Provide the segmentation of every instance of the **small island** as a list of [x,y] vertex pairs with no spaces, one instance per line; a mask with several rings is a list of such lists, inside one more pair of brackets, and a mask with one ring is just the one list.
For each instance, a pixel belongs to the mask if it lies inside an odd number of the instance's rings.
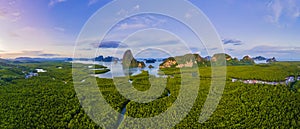
[[125,54],[124,52],[122,63],[123,69],[136,68],[142,68],[146,67],[145,63],[143,62],[138,61],[134,58],[132,53],[131,50],[127,50],[126,52],[125,50]]

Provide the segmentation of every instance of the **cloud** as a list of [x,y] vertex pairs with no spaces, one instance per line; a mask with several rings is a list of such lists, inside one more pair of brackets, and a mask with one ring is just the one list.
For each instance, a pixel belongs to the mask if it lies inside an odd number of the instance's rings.
[[164,17],[159,15],[147,14],[140,14],[140,15],[129,17],[121,21],[111,28],[111,29],[104,38],[105,38],[104,41],[122,41],[122,40],[127,38],[129,35],[133,34],[138,31],[150,28],[161,28],[166,27],[167,19]]
[[17,17],[18,17],[22,14],[19,12],[14,12],[10,15]]
[[4,50],[0,50],[0,52],[6,52]]
[[89,51],[94,50],[91,48],[78,48],[78,50]]
[[190,49],[193,53],[201,51],[198,49],[200,48],[195,47],[190,47]]
[[61,27],[54,27],[54,30],[62,32],[66,31],[65,30],[65,29]]
[[124,48],[129,47],[127,45],[118,41],[104,41],[100,43],[98,47],[101,48]]
[[133,11],[138,11],[140,9],[140,5],[135,5],[137,6],[133,7]]
[[8,58],[15,57],[50,57],[57,56],[61,56],[60,54],[46,53],[43,51],[27,50],[23,50],[25,51],[17,52],[7,52],[7,53],[5,52],[1,54],[0,55],[2,57],[10,57]]
[[94,41],[89,44],[94,48],[126,48],[129,47],[125,44],[119,41],[104,41],[100,43],[98,43]]
[[44,38],[44,35],[46,35],[44,31],[45,30],[39,29],[41,28],[36,28],[31,26],[27,26],[22,28],[20,28],[9,32],[11,33],[9,35],[16,38],[21,38],[27,40],[42,39]]
[[235,49],[229,48],[224,50],[226,50],[226,51],[230,52],[235,51]]
[[22,11],[15,5],[13,4],[15,4],[15,0],[12,1],[0,2],[0,20],[5,20],[11,22],[15,22],[21,19],[21,12],[24,12],[24,10]]
[[132,23],[134,24],[124,23],[122,24],[120,24],[117,29],[120,30],[135,29],[139,29],[147,27],[147,25],[139,23],[136,24]]
[[214,50],[218,50],[218,48],[207,48],[212,51]]
[[257,46],[247,51],[254,53],[271,53],[280,54],[278,53],[282,54],[286,54],[299,53],[300,55],[300,47],[295,47],[279,46],[274,46],[260,45],[262,46]]
[[19,11],[13,10],[15,11],[4,8],[1,8],[3,9],[0,9],[0,20],[9,20],[13,22],[18,21],[21,17],[21,13]]
[[163,50],[154,48],[145,48],[147,49],[142,49],[142,50],[135,53],[133,53],[136,58],[167,58],[171,56],[172,55],[170,55]]
[[168,48],[176,46],[184,45],[181,41],[172,37],[166,37],[169,35],[165,35],[160,33],[162,35],[166,36],[164,39],[161,35],[161,38],[158,38],[156,39],[152,37],[145,37],[143,36],[144,34],[133,37],[130,38],[125,41],[128,45],[128,46],[136,48],[156,47],[163,47]]
[[[31,47],[35,47],[34,48],[38,46],[41,47],[47,45],[56,43],[58,41],[53,41],[53,39],[51,39],[51,34],[50,36],[49,31],[48,29],[32,27],[33,26],[25,26],[27,27],[18,28],[14,30],[9,30],[9,31],[8,35],[11,37],[9,37],[13,42],[9,45],[15,44],[15,45],[19,43],[17,42],[23,42],[23,44],[29,44],[24,46],[25,48],[26,46],[29,50]],[[41,43],[45,44],[41,46],[38,45],[41,45]]]
[[287,25],[282,25],[282,21],[287,20],[292,20],[296,19],[300,17],[300,6],[299,8],[300,2],[296,0],[271,0],[267,5],[267,7],[269,11],[270,14],[266,16],[266,20],[271,23],[276,25],[280,27],[285,26]]
[[274,23],[278,23],[280,17],[282,13],[283,8],[280,1],[278,0],[272,0],[268,5],[268,7],[271,11],[272,13],[273,14],[268,16],[270,22]]
[[60,54],[40,54],[37,56],[47,57],[51,57],[60,56]]
[[143,15],[133,16],[128,18],[118,23],[113,29],[114,30],[118,32],[120,30],[136,30],[146,28],[152,27],[156,27],[164,25],[166,22],[167,24],[166,18],[163,16],[157,15],[153,16],[152,14],[141,14]]
[[48,6],[52,7],[53,6],[56,4],[68,1],[66,0],[50,0],[50,3],[49,1]]
[[117,15],[124,17],[128,15],[129,13],[139,11],[140,9],[140,5],[136,5],[130,9],[125,10],[127,9],[121,9],[121,10],[117,12]]
[[270,57],[274,57],[278,58],[282,60],[300,60],[300,47],[288,46],[276,46],[260,45],[262,46],[257,46],[252,48],[248,50],[243,50],[244,54],[249,54],[259,56]]
[[184,16],[186,19],[190,19],[191,18],[196,14],[198,13],[198,11],[194,9],[191,9],[187,11]]
[[291,14],[289,15],[293,18],[299,18],[300,16],[300,9],[299,5],[300,7],[300,2],[295,0],[287,0],[288,4],[287,10],[289,11],[287,12]]
[[2,20],[6,19],[7,12],[3,9],[0,9],[0,20]]
[[222,41],[225,45],[230,44],[237,46],[238,45],[242,45],[242,41],[241,40],[233,39],[223,39]]
[[90,6],[97,3],[99,1],[97,0],[89,0],[88,5],[89,6]]

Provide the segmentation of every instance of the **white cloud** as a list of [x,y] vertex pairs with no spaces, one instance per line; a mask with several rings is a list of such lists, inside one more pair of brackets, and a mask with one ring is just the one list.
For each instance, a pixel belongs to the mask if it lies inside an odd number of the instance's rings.
[[62,32],[66,31],[65,30],[65,29],[61,27],[54,27],[54,30]]
[[6,20],[10,22],[13,22],[18,21],[21,17],[21,13],[20,9],[17,8],[9,4],[7,4],[5,3],[4,5],[0,5],[0,20]]
[[[169,53],[176,54],[174,55],[179,55],[188,53],[189,50],[184,42],[180,39],[174,35],[171,34],[166,31],[155,29],[146,29],[148,30],[143,30],[130,36],[126,39],[123,42],[127,44],[133,51],[140,51],[147,48],[153,48],[163,50]],[[155,56],[157,55],[153,55],[151,56]]]
[[15,34],[20,36],[24,36],[29,34],[30,35],[32,36],[32,34],[36,34],[40,33],[37,28],[32,27],[30,26],[26,26],[28,27],[24,27],[15,31]]
[[158,16],[154,16],[147,14],[143,14],[141,15],[130,17],[122,21],[121,21],[114,26],[104,38],[107,40],[119,41],[125,38],[129,35],[139,30],[150,28],[161,28],[167,23],[167,19],[161,16],[157,17]]
[[185,18],[190,19],[192,16],[192,14],[188,13],[186,13],[185,16]]
[[16,16],[17,17],[21,15],[21,13],[19,12],[16,12],[12,13],[12,16]]
[[300,12],[298,8],[297,10],[293,15],[293,17],[297,18],[300,17]]
[[118,30],[122,30],[133,29],[140,29],[146,27],[147,27],[147,25],[139,23],[135,24],[123,23],[124,24],[120,24],[118,28]]
[[299,60],[300,58],[298,55],[300,55],[300,47],[292,46],[281,46],[263,45],[259,45],[261,46],[256,46],[248,50],[245,50],[238,55],[247,54],[248,54],[256,56],[275,57],[278,58],[282,60]]
[[89,6],[97,3],[99,1],[97,0],[89,0],[88,5]]
[[53,5],[60,3],[68,1],[66,0],[50,0],[49,4],[47,5],[50,6],[55,6]]
[[2,20],[6,19],[6,11],[2,9],[0,9],[0,20]]
[[10,50],[16,50],[32,48],[46,48],[52,44],[53,44],[53,41],[51,39],[51,35],[47,30],[30,26],[25,26],[27,27],[18,28],[13,30],[9,32],[8,33],[6,37],[2,37],[4,38],[6,48]]
[[284,18],[286,18],[283,20],[294,20],[300,17],[300,6],[299,8],[300,2],[296,0],[273,0],[269,2],[267,6],[270,13],[267,17],[266,16],[268,22],[272,23],[279,26],[282,26],[281,20]]
[[283,7],[282,6],[279,0],[274,0],[270,2],[268,6],[271,10],[272,11],[272,15],[269,15],[269,18],[270,22],[275,23],[277,23],[278,22],[280,17],[282,14]]
[[138,11],[140,9],[140,5],[136,5],[133,9],[133,11]]
[[166,23],[166,20],[162,17],[158,17],[150,15],[144,14],[146,15],[142,15],[131,17],[127,19],[126,20],[119,23],[116,28],[117,28],[117,30],[135,29],[140,29],[148,27],[157,27]]
[[9,58],[24,57],[58,57],[63,55],[57,54],[49,53],[39,50],[23,50],[25,51],[15,52],[4,52],[0,54],[1,57]]
[[117,15],[124,17],[128,15],[129,13],[139,11],[140,9],[140,5],[137,5],[133,7],[132,8],[127,10],[125,9],[121,9],[121,10],[117,12]]
[[300,15],[300,10],[298,9],[300,9],[299,5],[300,7],[300,3],[299,0],[287,0],[287,11],[292,18],[298,18]]
[[194,9],[190,9],[185,13],[184,17],[187,19],[189,19],[193,17],[193,14],[194,16],[197,12],[198,14],[198,11]]

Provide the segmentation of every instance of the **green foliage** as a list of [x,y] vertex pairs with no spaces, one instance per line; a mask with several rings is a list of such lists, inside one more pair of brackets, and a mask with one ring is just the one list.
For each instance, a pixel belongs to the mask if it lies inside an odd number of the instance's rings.
[[[187,78],[188,89],[192,91],[199,90],[197,98],[189,114],[178,124],[173,128],[300,128],[299,118],[300,114],[300,85],[299,81],[294,83],[293,87],[296,92],[290,90],[290,88],[284,85],[279,85],[275,86],[260,84],[254,84],[232,83],[230,78],[249,79],[253,79],[269,81],[283,81],[287,76],[300,74],[300,62],[276,62],[271,64],[238,66],[227,66],[227,77],[225,90],[218,106],[216,110],[210,118],[205,123],[198,123],[199,116],[210,89],[211,79],[211,67],[199,67],[200,86],[198,90],[193,83],[195,78]],[[72,66],[70,63],[48,62],[43,63],[25,63],[18,66],[1,66],[0,73],[0,128],[100,128],[97,124],[93,122],[81,107],[73,86],[72,73]],[[129,100],[120,94],[116,87],[113,79],[96,78],[97,82],[100,91],[106,100],[115,110],[119,112],[126,106],[126,115],[138,118],[149,118],[160,114],[168,110],[176,100],[182,87],[182,76],[193,69],[166,68],[160,70],[162,75],[170,75],[166,78],[166,87],[164,93],[154,101],[147,103],[139,103]],[[162,78],[155,78],[144,71],[139,75],[128,77],[132,82],[133,87],[141,91],[147,91],[151,86],[149,79],[151,77],[158,80]],[[24,79],[23,69],[29,71],[38,68],[46,69],[47,73],[39,73],[39,76],[28,79]],[[86,88],[86,92],[92,94],[99,91],[90,91]],[[85,67],[89,70],[87,65],[81,65],[77,67]],[[84,96],[78,98],[83,101]],[[59,70],[57,66],[63,67]],[[173,112],[177,114],[181,112]],[[157,125],[162,124],[158,122]]]
[[[67,63],[42,63],[40,64],[24,64],[28,69],[37,68],[42,68],[47,70],[49,72],[39,74],[39,76],[28,79],[24,79],[24,75],[22,78],[17,78],[13,79],[9,84],[7,81],[5,86],[0,86],[0,128],[99,128],[85,113],[80,104],[76,96],[73,86],[72,81],[71,68],[71,64]],[[15,74],[12,70],[10,74],[6,71],[4,75],[9,76],[14,76]],[[59,64],[63,65],[64,69],[58,69],[54,67]],[[65,80],[68,83],[64,83]]]
[[94,70],[95,72],[95,74],[101,74],[111,71],[108,69],[103,69],[101,70]]
[[254,79],[266,81],[284,81],[286,77],[290,76],[291,75],[297,76],[300,72],[300,69],[297,67],[300,66],[300,62],[292,62],[294,63],[286,62],[275,62],[277,63],[269,64],[250,65],[248,66],[227,66],[227,75],[229,78],[236,78],[245,80],[246,79]]
[[106,69],[108,67],[101,65],[94,65],[95,69]]
[[143,72],[139,74],[134,76],[131,76],[130,79],[132,82],[133,87],[138,90],[141,91],[145,91],[147,90],[151,87],[151,83],[149,81],[149,73],[146,71],[141,71]]
[[146,67],[145,63],[143,62],[137,61],[133,56],[131,50],[129,50],[125,51],[125,52],[122,59],[122,63],[123,69],[134,68],[138,67],[142,68]]

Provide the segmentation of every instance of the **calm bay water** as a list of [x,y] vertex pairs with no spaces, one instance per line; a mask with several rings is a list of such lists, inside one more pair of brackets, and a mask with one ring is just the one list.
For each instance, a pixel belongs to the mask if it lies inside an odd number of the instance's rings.
[[[124,71],[121,62],[113,63],[115,62],[106,62],[88,61],[74,61],[74,63],[91,64],[91,66],[95,64],[103,65],[104,66],[108,67],[111,71],[108,72],[103,74],[98,74],[94,75],[95,77],[104,78],[122,77],[123,77],[129,73],[131,74],[129,75],[135,75],[140,74],[143,70],[148,71],[149,74],[152,75],[159,77],[161,76],[159,74],[158,76],[159,64],[163,63],[161,62],[163,61],[158,61],[154,63],[146,63],[145,62],[146,66],[145,68],[132,68],[125,70]],[[150,69],[147,67],[150,65],[154,66],[154,68]]]

